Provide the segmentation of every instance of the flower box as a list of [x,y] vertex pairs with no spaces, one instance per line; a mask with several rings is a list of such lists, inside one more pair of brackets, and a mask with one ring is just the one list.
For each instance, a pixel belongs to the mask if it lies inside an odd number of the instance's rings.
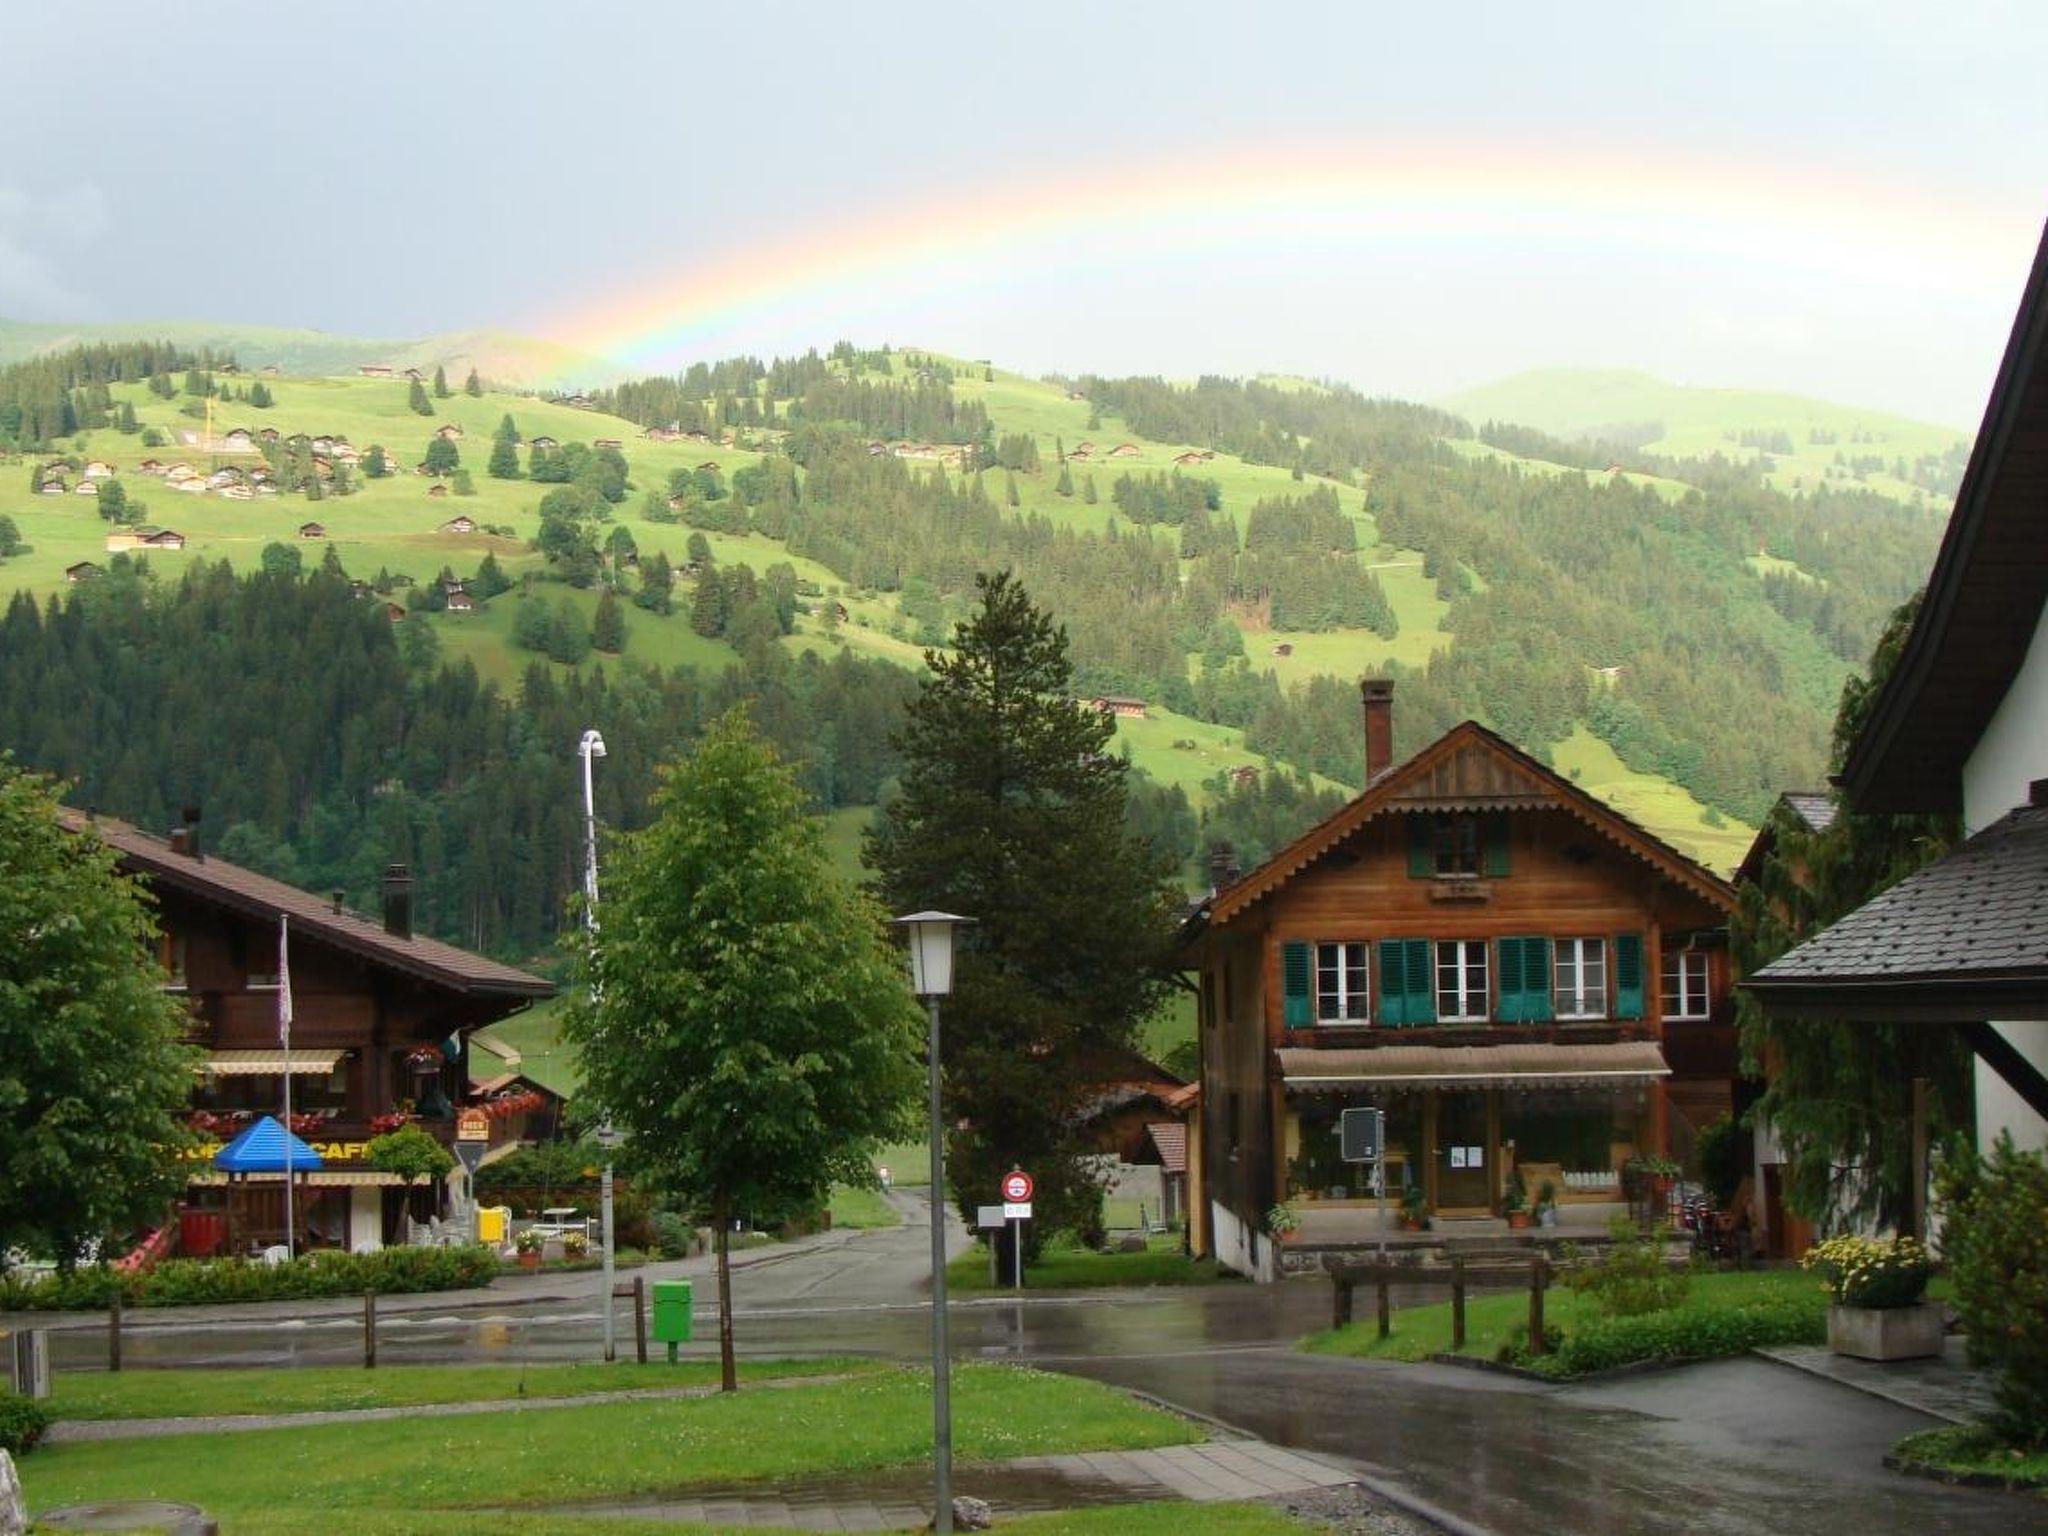
[[1946,1311],[1939,1302],[1921,1302],[1910,1306],[1883,1308],[1830,1305],[1828,1317],[1828,1344],[1833,1353],[1874,1361],[1889,1361],[1934,1357],[1942,1353]]

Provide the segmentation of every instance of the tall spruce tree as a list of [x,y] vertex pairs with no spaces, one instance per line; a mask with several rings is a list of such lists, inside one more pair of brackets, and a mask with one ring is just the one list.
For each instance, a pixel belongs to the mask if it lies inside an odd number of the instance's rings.
[[469,371],[463,387],[464,393],[468,396],[479,399],[483,393],[482,381],[476,369],[472,367]]
[[871,831],[865,852],[887,902],[896,912],[936,908],[974,917],[945,1016],[946,1124],[956,1198],[963,1212],[995,1199],[1001,1174],[1014,1164],[1029,1168],[1037,1180],[1040,1214],[1032,1233],[1095,1225],[1101,1200],[1076,1112],[1105,1074],[1120,1071],[1139,1029],[1170,988],[1168,953],[1180,906],[1165,860],[1126,828],[1127,762],[1111,750],[1113,722],[1073,697],[1066,637],[1008,573],[977,577],[978,608],[956,631],[954,652],[927,652],[929,675],[895,743],[903,754],[902,791]]
[[626,637],[623,615],[613,590],[608,586],[601,591],[592,622],[591,643],[593,649],[606,654],[616,655],[624,649]]
[[433,406],[421,381],[416,378],[411,381],[408,396],[410,409],[416,414],[427,416],[433,415]]
[[447,381],[444,367],[437,365],[433,377],[433,397],[442,399],[451,398],[452,392]]

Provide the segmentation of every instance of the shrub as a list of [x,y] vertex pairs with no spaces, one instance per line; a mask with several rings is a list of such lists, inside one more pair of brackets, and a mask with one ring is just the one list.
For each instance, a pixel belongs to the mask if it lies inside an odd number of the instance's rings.
[[50,1421],[47,1411],[37,1402],[27,1397],[0,1390],[0,1450],[17,1457],[24,1455],[34,1447],[47,1429]]
[[685,1218],[673,1211],[656,1211],[651,1218],[655,1249],[662,1259],[679,1259],[687,1256],[694,1238],[694,1229]]
[[2039,1153],[2019,1154],[2008,1135],[2002,1133],[1988,1160],[1965,1155],[1947,1160],[1941,1176],[1942,1250],[1950,1272],[1953,1305],[1966,1328],[1972,1359],[1997,1369],[1995,1428],[2017,1447],[2048,1446],[2048,1161]]
[[1530,1357],[1525,1326],[1514,1329],[1500,1354],[1503,1359],[1561,1376],[1575,1376],[1648,1361],[1673,1362],[1734,1356],[1757,1348],[1826,1342],[1825,1304],[1818,1290],[1778,1291],[1725,1301],[1696,1302],[1645,1313],[1581,1319],[1568,1331],[1546,1328],[1547,1356]]
[[1672,1235],[1669,1227],[1660,1223],[1644,1234],[1625,1216],[1616,1216],[1609,1222],[1610,1246],[1598,1259],[1582,1259],[1574,1251],[1567,1282],[1574,1292],[1591,1296],[1605,1318],[1633,1317],[1668,1309],[1683,1304],[1690,1290],[1690,1274],[1668,1268],[1664,1250]]
[[276,1265],[240,1260],[171,1259],[142,1274],[122,1275],[101,1266],[26,1282],[0,1280],[0,1310],[104,1309],[118,1292],[131,1305],[166,1306],[315,1298],[359,1294],[367,1289],[389,1294],[470,1288],[487,1284],[498,1272],[496,1257],[489,1248],[390,1247],[366,1254],[321,1251]]
[[1927,1249],[1910,1237],[1874,1239],[1844,1234],[1829,1239],[1808,1250],[1800,1259],[1801,1267],[1821,1275],[1830,1298],[1838,1305],[1877,1309],[1911,1306],[1922,1300],[1934,1266]]

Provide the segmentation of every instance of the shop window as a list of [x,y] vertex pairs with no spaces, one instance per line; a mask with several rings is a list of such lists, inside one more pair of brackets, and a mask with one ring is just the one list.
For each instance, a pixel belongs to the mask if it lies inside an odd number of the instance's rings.
[[1556,1014],[1559,1019],[1605,1018],[1608,1012],[1606,945],[1601,938],[1570,938],[1555,941],[1554,983]]
[[1705,1020],[1711,1016],[1708,955],[1697,951],[1672,950],[1665,953],[1662,960],[1662,1013],[1664,1018],[1680,1020]]

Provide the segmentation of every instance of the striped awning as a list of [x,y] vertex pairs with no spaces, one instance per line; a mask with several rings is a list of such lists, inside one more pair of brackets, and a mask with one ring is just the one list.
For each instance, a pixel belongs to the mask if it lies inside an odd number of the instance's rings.
[[232,1050],[210,1053],[203,1068],[206,1073],[216,1076],[279,1076],[288,1072],[294,1076],[329,1076],[347,1052],[340,1050],[294,1050],[289,1057],[289,1067],[284,1051]]
[[1300,1091],[1337,1091],[1367,1085],[1454,1088],[1616,1086],[1645,1083],[1669,1076],[1670,1070],[1657,1044],[1648,1040],[1590,1044],[1516,1043],[1487,1046],[1438,1046],[1404,1045],[1367,1049],[1282,1048],[1276,1052],[1287,1088]]

